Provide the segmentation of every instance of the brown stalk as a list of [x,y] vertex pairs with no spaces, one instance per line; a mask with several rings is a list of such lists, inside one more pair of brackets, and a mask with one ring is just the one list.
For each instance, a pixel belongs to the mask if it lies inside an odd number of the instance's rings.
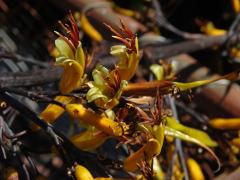
[[157,91],[158,90],[160,94],[166,94],[172,92],[174,88],[174,84],[170,81],[150,81],[152,82],[148,82],[132,83],[128,84],[128,86],[127,87],[123,89],[123,95],[127,95],[132,96],[130,95],[145,96],[155,96]]

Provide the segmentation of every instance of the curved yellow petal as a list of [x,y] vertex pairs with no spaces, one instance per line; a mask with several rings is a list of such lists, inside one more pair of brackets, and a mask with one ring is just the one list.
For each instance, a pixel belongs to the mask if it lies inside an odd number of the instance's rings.
[[55,40],[55,45],[61,56],[63,56],[70,59],[74,59],[74,53],[73,51],[66,41],[62,40],[64,39],[60,37],[59,38]]
[[88,170],[88,169],[83,166],[79,165],[78,164],[75,168],[75,174],[76,180],[94,180],[93,176],[91,174]]
[[61,78],[59,86],[61,93],[65,94],[70,92],[76,89],[80,86],[82,80],[83,72],[83,68],[78,62],[72,61],[72,62],[64,64],[63,67],[64,67],[64,71]]
[[161,147],[159,143],[156,139],[152,138],[142,147],[137,151],[128,157],[124,162],[124,170],[129,171],[136,171],[138,169],[137,164],[141,162],[141,161],[147,159],[145,160],[150,161],[152,158],[160,153]]
[[109,136],[102,132],[99,132],[91,130],[87,130],[71,137],[70,139],[75,146],[82,150],[89,151],[89,150],[93,150],[100,146],[101,145],[106,141],[108,137]]
[[85,54],[83,50],[81,42],[79,42],[78,46],[75,53],[75,60],[81,65],[84,70],[85,66],[86,61],[85,63],[85,61],[86,57],[85,59]]
[[128,66],[122,67],[123,66],[118,66],[122,81],[123,80],[130,80],[135,74],[138,67],[139,61],[139,55],[134,52],[133,51],[130,55],[129,53],[129,61],[128,59],[129,63]]
[[135,43],[136,51],[128,52],[128,51],[125,45],[120,45],[112,46],[111,49],[111,54],[119,58],[119,62],[117,65],[122,80],[129,80],[133,77],[137,70],[140,58],[138,46],[138,39],[136,36],[135,41]]

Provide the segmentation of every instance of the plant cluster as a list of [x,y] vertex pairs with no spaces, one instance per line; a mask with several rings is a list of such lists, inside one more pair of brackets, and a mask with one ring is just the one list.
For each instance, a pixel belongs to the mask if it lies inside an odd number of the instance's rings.
[[[87,74],[86,70],[91,63],[91,56],[84,51],[79,36],[77,24],[73,16],[69,14],[68,23],[61,23],[63,34],[56,32],[59,37],[55,41],[55,45],[58,51],[55,65],[64,68],[59,85],[60,94],[40,114],[40,118],[49,123],[54,123],[65,111],[69,116],[69,120],[73,119],[78,121],[82,131],[70,137],[71,142],[80,150],[93,152],[109,139],[115,139],[118,143],[115,148],[126,147],[128,154],[119,165],[121,170],[138,179],[163,179],[164,174],[161,167],[161,151],[165,141],[169,142],[173,142],[171,137],[176,138],[196,144],[202,147],[206,150],[215,158],[218,164],[218,159],[210,148],[218,146],[216,142],[210,138],[208,134],[200,130],[185,126],[178,121],[173,109],[172,109],[170,101],[185,91],[223,79],[235,80],[239,74],[236,72],[217,78],[192,82],[188,83],[176,82],[175,79],[174,64],[153,64],[150,68],[156,80],[145,82],[137,82],[133,83],[131,80],[138,69],[138,65],[141,58],[141,50],[139,48],[137,35],[131,32],[131,30],[120,21],[121,27],[117,30],[106,24],[106,25],[113,34],[112,37],[119,41],[120,45],[115,45],[111,47],[110,54],[117,58],[118,62],[113,69],[109,69],[98,63],[91,72]],[[89,170],[76,162],[71,167],[76,179],[94,179]],[[197,167],[194,160],[189,160],[190,165]],[[78,97],[78,93],[84,94]],[[107,179],[115,179],[113,178],[104,178]]]

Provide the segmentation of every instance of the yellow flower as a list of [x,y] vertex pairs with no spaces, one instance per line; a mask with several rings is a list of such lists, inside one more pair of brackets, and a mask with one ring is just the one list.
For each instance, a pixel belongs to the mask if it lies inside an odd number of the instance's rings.
[[123,80],[120,79],[119,70],[117,69],[112,70],[114,71],[109,72],[108,69],[101,65],[97,65],[97,67],[93,70],[92,74],[94,81],[90,83],[89,82],[90,88],[90,89],[87,93],[87,98],[88,102],[90,102],[94,101],[97,106],[106,109],[110,109],[117,105],[121,96],[122,92],[122,89],[127,86],[127,81]]
[[55,40],[55,45],[57,49],[59,52],[59,57],[56,58],[56,65],[59,66],[63,67],[64,70],[60,81],[60,89],[61,93],[68,93],[74,90],[80,86],[83,81],[83,77],[86,65],[87,58],[86,58],[79,38],[79,34],[76,22],[71,14],[69,16],[69,20],[70,24],[68,25],[64,25],[63,23],[59,23],[62,25],[63,29],[67,31],[65,36],[57,32],[55,33],[59,35],[59,38]]
[[103,177],[93,178],[92,174],[90,173],[88,169],[83,166],[79,165],[76,165],[75,170],[75,176],[76,180],[111,180],[114,178],[109,178],[107,177],[108,178]]
[[128,157],[124,162],[124,169],[127,171],[136,171],[138,169],[137,164],[139,164],[142,160],[146,159],[148,161],[152,160],[152,158],[160,153],[161,147],[159,143],[156,139],[152,138],[153,139],[149,139],[147,143],[137,151]]
[[85,131],[71,137],[70,139],[76,147],[77,147],[82,150],[88,151],[93,150],[100,146],[101,145],[106,141],[109,136],[106,134],[100,131],[95,128],[90,128],[86,130]]
[[132,33],[130,29],[128,29],[121,21],[121,26],[123,26],[119,29],[122,31],[122,34],[119,33],[114,29],[108,25],[106,26],[116,35],[112,36],[112,37],[122,42],[124,44],[122,45],[111,46],[111,51],[110,53],[115,56],[119,59],[119,63],[117,64],[120,74],[122,80],[130,80],[134,75],[137,69],[139,62],[140,58],[139,51],[138,43],[138,39],[135,34]]
[[[84,74],[86,66],[89,62],[89,59],[86,57],[82,48],[82,45],[79,39],[79,34],[76,22],[70,13],[68,20],[69,20],[69,25],[63,24],[61,21],[60,23],[62,27],[65,32],[66,36],[63,35],[57,32],[55,33],[60,36],[55,41],[55,46],[59,53],[58,54],[55,65],[63,67],[63,73],[61,77],[59,86],[60,92],[64,94],[69,93],[74,90],[78,88],[83,83],[84,79]],[[62,107],[52,104],[50,104],[40,115],[44,120],[51,123],[55,121],[64,111]],[[54,100],[64,104],[66,104],[71,102],[75,99],[71,97],[57,96]]]
[[127,130],[127,126],[123,123],[121,124],[110,119],[106,117],[99,115],[92,111],[87,109],[81,105],[79,104],[69,104],[67,105],[66,106],[66,110],[70,115],[72,117],[80,120],[85,123],[95,127],[100,130],[109,135],[114,136],[119,136],[123,135],[124,131]]

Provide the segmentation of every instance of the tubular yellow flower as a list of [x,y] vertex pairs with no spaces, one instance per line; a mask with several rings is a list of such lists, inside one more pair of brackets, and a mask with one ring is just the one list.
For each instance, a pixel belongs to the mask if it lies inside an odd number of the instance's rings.
[[149,139],[149,141],[142,147],[137,151],[128,157],[124,162],[124,169],[127,171],[136,171],[138,169],[137,164],[141,162],[142,160],[146,159],[148,161],[152,160],[152,158],[160,153],[161,147],[159,143],[156,139],[152,138],[153,139]]
[[109,136],[106,134],[98,130],[92,128],[85,131],[71,137],[70,139],[76,147],[77,147],[82,150],[88,151],[96,149],[98,147],[104,143]]
[[97,128],[98,129],[109,135],[116,136],[121,136],[124,132],[124,127],[126,127],[127,126],[123,123],[124,124],[119,124],[119,123],[114,121],[110,119],[99,115],[87,109],[81,105],[79,104],[67,104],[66,107],[67,112],[74,118],[78,119]]
[[187,164],[190,174],[191,179],[196,180],[203,180],[205,179],[202,171],[199,165],[194,159],[190,158],[187,159]]
[[115,34],[112,37],[122,42],[125,45],[120,45],[112,46],[111,49],[110,53],[115,56],[119,58],[119,63],[117,64],[121,77],[122,80],[130,80],[134,75],[137,69],[139,62],[140,58],[139,51],[138,43],[138,39],[135,34],[132,33],[130,29],[129,29],[121,22],[122,27],[120,28],[122,32],[122,34],[118,33],[118,32],[108,25],[107,24],[108,28]]
[[88,169],[83,166],[79,165],[76,165],[75,170],[75,176],[77,180],[94,180],[93,176],[91,174],[88,170]]
[[235,130],[240,129],[240,118],[231,118],[227,119],[221,118],[214,118],[216,119],[211,119],[209,122],[209,123],[213,128],[225,130]]

